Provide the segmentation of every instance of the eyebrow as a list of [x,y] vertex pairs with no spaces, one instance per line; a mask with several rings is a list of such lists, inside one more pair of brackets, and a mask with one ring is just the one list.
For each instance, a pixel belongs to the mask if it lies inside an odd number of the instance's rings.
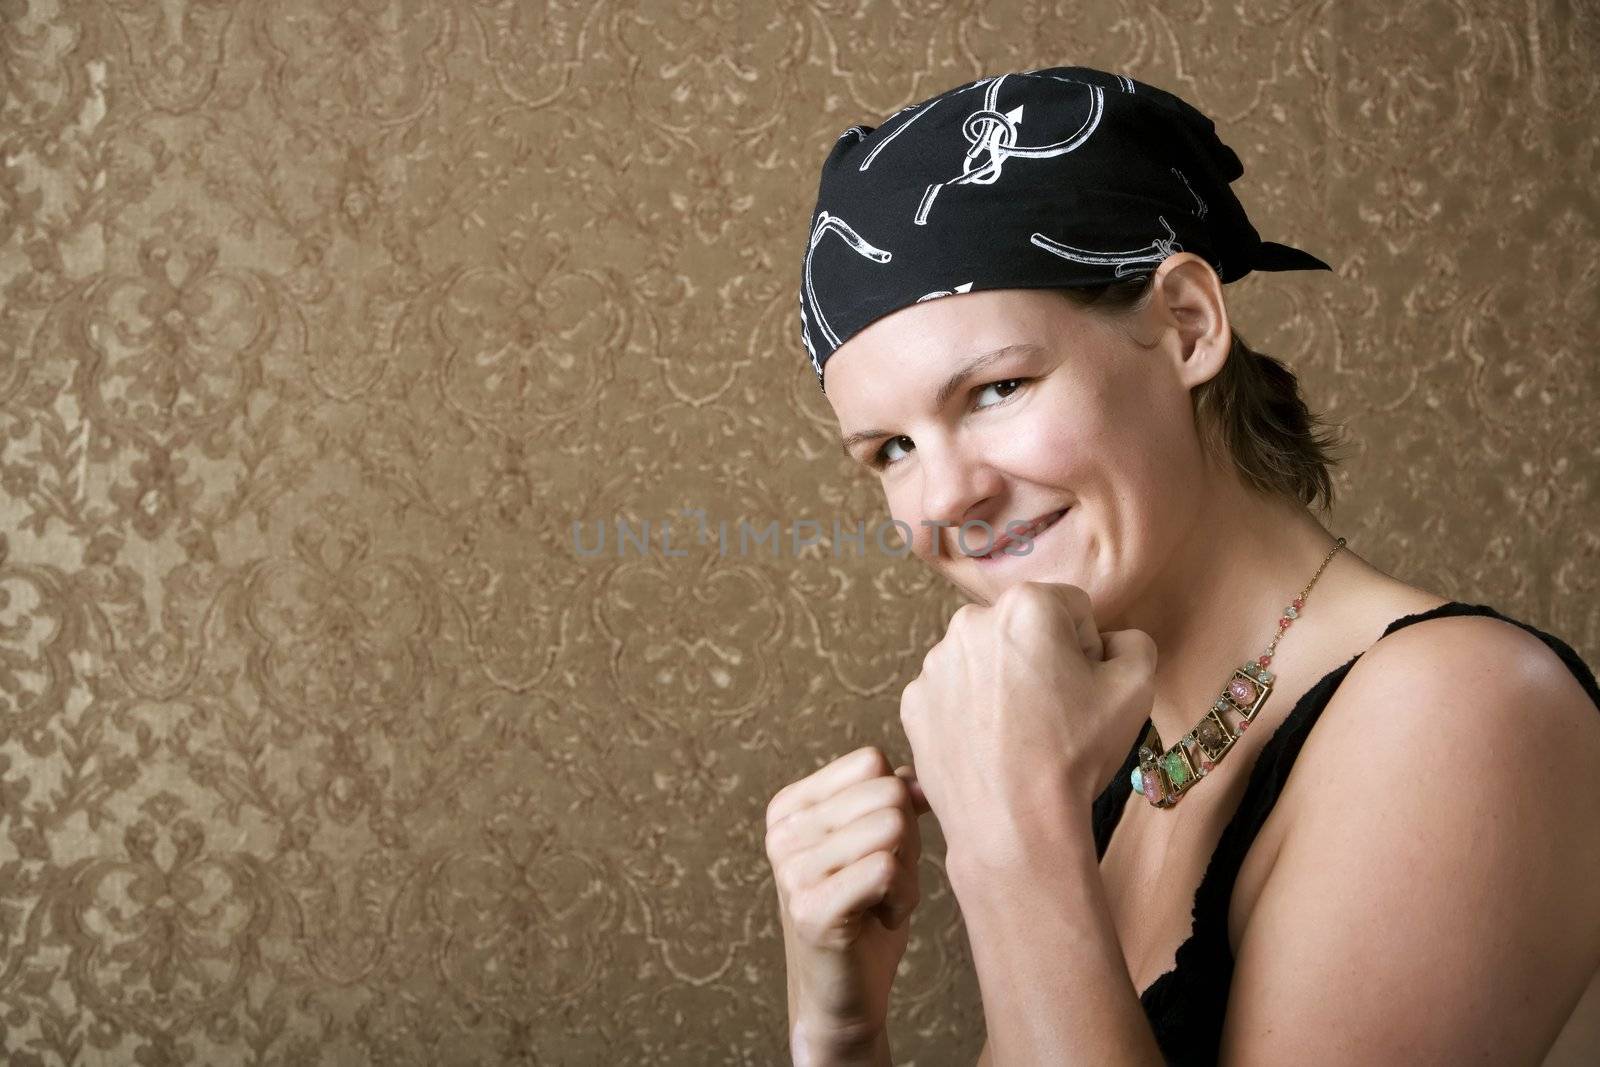
[[[934,397],[934,408],[942,407],[966,380],[1001,358],[1016,353],[1037,353],[1043,349],[1036,343],[1017,343],[1000,347],[971,357],[961,364],[937,390]],[[841,449],[847,458],[853,458],[851,450],[856,445],[881,438],[892,436],[889,431],[874,429],[854,432],[844,437],[841,443]]]

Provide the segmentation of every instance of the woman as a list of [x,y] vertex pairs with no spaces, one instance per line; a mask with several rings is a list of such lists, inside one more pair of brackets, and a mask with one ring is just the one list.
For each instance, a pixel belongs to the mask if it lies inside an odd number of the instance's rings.
[[827,159],[801,275],[802,335],[851,457],[878,474],[891,515],[912,531],[912,551],[970,597],[900,701],[914,765],[894,769],[872,745],[843,756],[772,797],[767,836],[785,934],[792,1050],[796,1064],[888,1063],[886,1009],[918,896],[919,815],[932,811],[947,841],[946,869],[971,941],[989,1035],[979,1063],[1434,1062],[1476,1057],[1499,1063],[1600,1063],[1600,833],[1600,692],[1591,671],[1563,641],[1485,606],[1454,601],[1385,574],[1324,528],[1308,508],[1331,503],[1328,454],[1286,368],[1247,348],[1234,330],[1221,286],[1253,270],[1329,269],[1304,251],[1260,239],[1229,187],[1243,169],[1207,118],[1176,97],[1121,75],[1064,66],[980,79],[843,134]]

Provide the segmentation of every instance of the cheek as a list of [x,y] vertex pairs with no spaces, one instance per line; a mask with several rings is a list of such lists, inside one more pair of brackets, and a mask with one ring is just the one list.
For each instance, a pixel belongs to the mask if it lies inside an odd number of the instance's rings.
[[1130,483],[1129,493],[1138,492],[1133,486],[1144,486],[1159,499],[1194,482],[1201,469],[1198,461],[1200,454],[1189,393],[1176,386],[1123,376],[1110,383],[1089,409],[1093,415],[1084,421],[1078,447],[1095,458],[1109,480]]
[[1101,480],[1106,465],[1114,465],[1119,454],[1123,454],[1127,443],[1116,431],[1114,425],[1105,423],[1096,415],[1073,414],[1057,409],[1041,412],[1024,433],[1013,436],[1008,448],[1010,469],[1028,480],[1069,489],[1082,488],[1085,482]]
[[1028,480],[1063,491],[1085,507],[1084,516],[1094,515],[1125,536],[1130,528],[1143,528],[1159,521],[1161,513],[1186,509],[1184,501],[1204,484],[1204,473],[1191,429],[1177,420],[1190,417],[1187,412],[1102,406],[1086,409],[1093,413],[1069,417],[1059,414],[1041,421],[1020,445],[1013,471]]
[[1057,428],[1030,436],[1022,446],[1018,448],[1010,469],[1028,481],[1072,490],[1080,486],[1087,477],[1094,462],[1094,451],[1086,442],[1082,435],[1063,428]]
[[[923,556],[927,550],[925,539],[931,538],[935,530],[921,525],[922,514],[920,501],[915,490],[903,484],[884,488],[884,499],[887,515],[883,523],[896,522],[904,524],[892,530],[886,528],[883,535],[885,550],[897,550],[902,539],[907,541],[912,555]],[[872,542],[875,532],[869,528],[868,534],[869,550],[877,550]]]

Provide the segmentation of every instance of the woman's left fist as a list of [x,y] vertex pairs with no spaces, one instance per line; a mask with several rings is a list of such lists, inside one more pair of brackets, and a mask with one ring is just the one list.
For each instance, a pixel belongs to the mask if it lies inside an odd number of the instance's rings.
[[991,863],[1005,863],[1040,830],[1065,817],[1087,819],[1092,802],[1118,771],[1153,705],[1156,647],[1150,636],[1136,629],[1099,633],[1094,623],[1090,598],[1082,589],[1065,583],[1023,582],[1004,590],[991,606],[965,605],[953,613],[944,638],[927,653],[921,673],[902,692],[899,714],[913,752],[916,779],[938,819],[951,854],[975,855]]

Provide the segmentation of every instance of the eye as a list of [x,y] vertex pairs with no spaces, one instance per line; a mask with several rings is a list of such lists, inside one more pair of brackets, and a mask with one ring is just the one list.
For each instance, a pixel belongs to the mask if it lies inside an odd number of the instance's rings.
[[911,443],[909,438],[904,435],[900,435],[887,439],[871,459],[871,466],[875,469],[881,469],[897,460],[891,457],[885,455],[890,446],[902,441]]
[[[1015,379],[1007,379],[987,384],[979,388],[976,392],[981,395],[984,391],[992,388],[997,389],[1007,386],[1014,387],[1001,397],[1002,401],[1015,394],[1017,389],[1031,379],[1017,378]],[[979,408],[997,406],[994,404],[978,404]]]
[[[997,402],[986,404],[974,404],[975,408],[981,409],[996,406],[1003,403],[1016,393],[1019,388],[1033,380],[1029,378],[1014,378],[988,383],[973,391],[975,395],[980,395],[990,389],[999,390],[1010,387]],[[901,442],[914,445],[906,435],[898,435],[885,440],[883,446],[871,457],[870,466],[875,470],[884,468],[898,461],[898,457],[893,457],[886,454],[891,445]]]

